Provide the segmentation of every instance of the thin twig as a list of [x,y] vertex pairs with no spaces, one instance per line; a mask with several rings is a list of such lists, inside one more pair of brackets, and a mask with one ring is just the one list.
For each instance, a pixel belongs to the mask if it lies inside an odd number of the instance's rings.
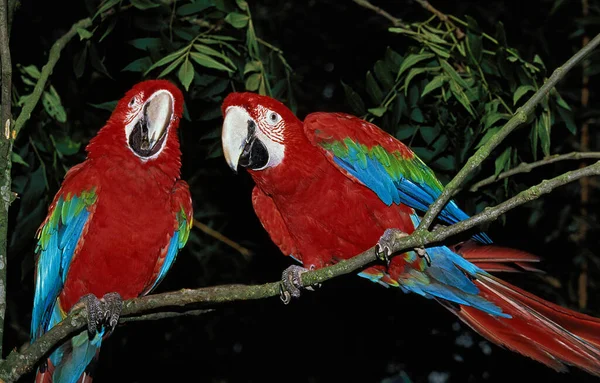
[[593,40],[574,55],[560,67],[556,68],[552,74],[538,91],[521,107],[517,111],[504,127],[493,136],[471,156],[463,167],[457,174],[446,186],[440,195],[433,204],[431,204],[417,230],[427,231],[439,213],[444,207],[470,174],[486,159],[490,156],[491,152],[513,131],[527,121],[528,116],[532,114],[536,106],[555,86],[564,76],[568,72],[593,50],[600,44],[600,33]]
[[529,163],[522,163],[512,169],[501,173],[497,176],[490,176],[472,185],[469,190],[471,192],[475,192],[481,188],[514,175],[522,173],[527,173],[538,167],[554,163],[565,160],[597,159],[600,159],[600,152],[573,152],[566,154],[549,156],[541,160]]
[[8,22],[9,16],[9,12],[7,0],[0,0],[0,36],[1,86],[1,100],[2,104],[0,114],[0,224],[0,357],[2,357],[2,347],[4,331],[4,325],[6,306],[6,275],[7,259],[8,237],[8,212],[12,197],[11,188],[11,165],[12,142],[11,127],[12,117],[11,113],[12,71],[11,57],[9,45]]
[[193,223],[195,227],[212,237],[224,243],[233,248],[246,257],[250,257],[253,252],[234,241],[230,239],[221,233],[213,229],[207,225],[194,219]]
[[357,4],[373,11],[387,19],[396,27],[407,27],[407,25],[400,19],[393,16],[386,11],[372,4],[367,0],[352,0]]
[[92,21],[90,18],[86,18],[79,21],[72,26],[69,31],[55,42],[50,49],[48,61],[43,67],[41,71],[40,77],[35,86],[31,95],[27,98],[17,119],[14,127],[16,137],[23,126],[30,117],[42,94],[47,81],[60,57],[61,51],[72,38],[77,35],[77,29],[85,29],[92,25]]
[[[229,285],[197,289],[185,289],[174,292],[156,294],[129,300],[124,303],[120,323],[148,319],[149,314],[155,314],[162,309],[167,309],[168,313],[165,317],[184,315],[186,311],[192,310],[196,313],[201,313],[197,307],[241,301],[261,299],[278,296],[280,292],[280,281],[261,285]],[[495,207],[489,208],[474,216],[451,226],[442,226],[432,232],[416,232],[398,241],[391,253],[397,253],[418,247],[438,244],[448,238],[482,224],[496,219],[509,210],[540,197],[558,187],[587,176],[600,175],[600,161],[581,169],[575,170],[545,181],[524,191]],[[0,378],[6,381],[13,381],[29,371],[56,346],[65,340],[81,332],[86,327],[86,317],[84,305],[78,304],[64,320],[56,325],[28,347],[21,352],[13,351],[0,366]],[[331,266],[308,272],[302,274],[302,282],[304,286],[314,285],[342,275],[355,272],[377,260],[376,247],[373,247],[351,258]]]
[[422,7],[435,15],[443,22],[449,25],[454,28],[456,38],[461,40],[465,36],[464,32],[457,26],[453,22],[448,16],[434,7],[426,0],[416,0]]

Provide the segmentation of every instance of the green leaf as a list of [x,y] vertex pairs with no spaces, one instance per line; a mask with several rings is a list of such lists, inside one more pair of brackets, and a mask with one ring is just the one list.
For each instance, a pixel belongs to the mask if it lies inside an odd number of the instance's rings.
[[232,67],[235,67],[235,65],[231,60],[231,59],[222,53],[216,50],[205,45],[198,44],[194,44],[194,48],[199,52],[204,54],[221,58],[221,59]]
[[254,72],[261,72],[262,70],[262,62],[257,60],[253,60],[255,61],[248,61],[245,65],[243,73],[243,75]]
[[118,102],[118,100],[113,100],[115,101],[110,101],[98,104],[89,103],[87,104],[95,108],[105,110],[112,112],[115,108]]
[[498,176],[502,171],[506,170],[510,167],[510,163],[512,148],[508,146],[495,160],[495,172],[494,176]]
[[554,93],[553,91],[554,96],[556,97],[557,103],[559,106],[569,111],[573,110],[571,108],[561,96],[558,92],[559,91],[555,91]]
[[178,72],[178,77],[180,81],[185,88],[186,91],[188,91],[190,85],[193,80],[194,76],[194,69],[192,63],[188,60],[190,59],[186,59],[181,66]]
[[416,122],[418,123],[422,123],[424,122],[424,118],[423,114],[419,108],[415,108],[411,110],[410,118],[411,120]]
[[248,77],[245,82],[245,89],[249,91],[256,91],[259,87],[260,83],[262,79],[262,74],[260,73],[254,73]]
[[534,87],[530,85],[522,85],[518,87],[514,93],[513,98],[513,105],[516,105],[519,99],[523,96],[529,91],[535,91]]
[[389,47],[387,47],[385,54],[385,58],[388,63],[389,66],[394,69],[399,68],[403,61],[403,57],[395,51]]
[[178,7],[176,13],[180,16],[187,16],[201,12],[210,7],[214,6],[214,2],[211,0],[196,0],[195,2],[182,5]]
[[349,86],[342,81],[341,82],[348,103],[353,112],[358,115],[363,115],[366,113],[365,109],[365,105],[361,97]]
[[468,98],[458,83],[453,80],[450,80],[450,89],[452,93],[455,97],[474,118],[476,117],[472,109],[469,101]]
[[144,57],[133,61],[126,66],[120,71],[142,72],[146,71],[152,64],[150,57]]
[[508,120],[511,116],[505,113],[492,112],[485,115],[483,120],[484,124],[484,129],[487,129],[486,130],[492,126],[498,121],[502,119]]
[[20,69],[24,72],[29,76],[35,79],[39,79],[41,75],[40,71],[38,69],[35,65],[30,65],[28,66],[20,66]]
[[450,53],[447,51],[433,44],[428,45],[428,46],[436,55],[444,58],[447,59],[450,57]]
[[483,48],[482,37],[469,32],[467,34],[467,43],[468,51],[471,57],[475,63],[479,63],[483,56]]
[[195,61],[200,65],[206,67],[229,72],[233,72],[233,69],[230,68],[219,62],[213,58],[207,55],[201,53],[195,52],[190,53],[191,58]]
[[398,79],[402,74],[403,72],[412,67],[421,61],[434,57],[434,54],[430,53],[425,53],[421,54],[412,54],[406,57],[402,63],[398,72],[397,77]]
[[58,138],[56,138],[52,135],[50,135],[52,141],[57,151],[63,155],[68,156],[76,154],[79,150],[82,143],[73,141],[70,137],[66,136]]
[[454,156],[448,155],[437,158],[432,164],[432,166],[442,171],[453,171],[455,167],[455,163]]
[[12,152],[11,155],[11,159],[12,163],[16,163],[26,166],[24,167],[29,167],[29,164],[18,154],[14,152]]
[[94,20],[98,15],[103,13],[111,8],[115,5],[121,2],[121,0],[109,0],[107,1],[106,1],[100,5],[97,11],[93,17]]
[[130,0],[131,4],[135,7],[141,10],[144,10],[156,7],[158,7],[160,4],[152,2],[151,0]]
[[83,28],[77,28],[77,33],[79,34],[80,40],[80,41],[91,38],[93,34],[89,31]]
[[382,85],[387,89],[391,89],[394,85],[394,80],[387,67],[384,61],[378,60],[374,66],[374,71],[375,75]]
[[468,85],[465,81],[455,70],[446,60],[440,60],[440,63],[443,70],[461,87],[466,89],[470,87]]
[[424,140],[429,145],[438,137],[441,131],[441,127],[438,125],[434,126],[422,126],[419,128],[419,132]]
[[366,91],[372,99],[374,103],[379,104],[383,101],[384,95],[381,89],[377,83],[371,71],[368,71],[366,75]]
[[225,18],[226,23],[227,22],[234,27],[234,28],[239,29],[243,28],[247,26],[249,20],[249,16],[236,12],[231,12],[233,13],[229,13]]
[[547,113],[543,113],[537,120],[536,124],[538,137],[540,141],[541,146],[544,156],[550,156],[550,119]]
[[404,82],[405,94],[406,94],[409,87],[410,81],[416,76],[427,71],[429,69],[427,68],[412,68],[406,77]]
[[248,5],[246,1],[244,0],[236,0],[236,3],[239,8],[244,11],[248,11]]
[[113,31],[115,27],[117,22],[117,18],[115,17],[116,18],[111,18],[111,19],[107,27],[102,35],[99,40],[99,42],[101,42]]
[[188,47],[187,46],[185,47],[180,49],[167,55],[156,62],[149,68],[148,68],[144,74],[145,77],[149,72],[155,68],[165,65],[179,58],[180,60],[183,56],[182,55],[187,51]]
[[137,38],[139,39],[135,39],[128,41],[128,43],[138,49],[143,50],[157,49],[160,48],[161,44],[161,39],[159,38]]
[[60,97],[53,86],[50,86],[48,91],[44,91],[42,98],[42,103],[47,113],[53,118],[59,122],[66,123],[66,113],[64,108],[61,103]]
[[376,108],[370,108],[369,107],[368,112],[378,117],[382,117],[385,113],[387,109],[386,107],[378,107]]
[[166,75],[171,72],[184,60],[185,56],[186,55],[182,55],[166,67],[158,76],[158,78],[160,78]]
[[421,94],[421,98],[425,96],[427,94],[437,89],[443,85],[448,79],[448,76],[445,74],[440,74],[432,79],[429,83],[426,84]]
[[577,130],[577,129],[576,125],[574,121],[573,114],[571,111],[563,109],[562,107],[558,107],[557,109],[559,114],[561,118],[565,123],[567,128],[572,134],[576,134]]

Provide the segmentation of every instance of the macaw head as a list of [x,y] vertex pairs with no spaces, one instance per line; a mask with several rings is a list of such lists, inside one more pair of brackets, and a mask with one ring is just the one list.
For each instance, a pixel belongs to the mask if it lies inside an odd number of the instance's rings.
[[88,157],[103,156],[110,154],[118,154],[145,164],[158,163],[174,159],[179,162],[180,153],[177,135],[177,130],[183,110],[183,96],[180,90],[171,82],[164,80],[147,80],[139,83],[132,87],[118,103],[107,123],[90,142],[87,148]]
[[247,168],[252,173],[275,169],[281,165],[286,157],[286,147],[289,148],[296,140],[304,138],[301,121],[284,105],[273,98],[252,93],[231,93],[225,99],[222,105],[222,112],[224,116],[222,135],[222,144],[225,158],[231,169],[237,172],[239,167]]

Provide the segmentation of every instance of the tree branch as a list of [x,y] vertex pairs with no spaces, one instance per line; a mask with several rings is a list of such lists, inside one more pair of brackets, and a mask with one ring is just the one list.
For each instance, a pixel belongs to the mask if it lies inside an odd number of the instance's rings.
[[367,0],[352,0],[357,4],[373,11],[387,19],[396,27],[407,27],[407,25],[400,19],[393,16],[386,11],[372,4]]
[[546,165],[565,160],[597,159],[600,159],[600,152],[573,152],[568,154],[556,155],[552,155],[538,161],[529,163],[522,163],[510,170],[503,172],[496,176],[490,176],[472,185],[469,190],[471,192],[475,192],[481,188],[514,175],[522,173],[529,173],[534,169],[541,166]]
[[[142,320],[169,318],[182,315],[200,315],[207,311],[196,308],[199,306],[214,305],[239,301],[254,300],[278,296],[280,292],[280,281],[259,285],[228,285],[197,289],[185,289],[178,291],[152,295],[129,300],[124,303],[119,323]],[[506,212],[527,202],[534,200],[558,187],[587,176],[600,175],[600,161],[581,169],[575,170],[545,181],[522,192],[508,200],[492,208],[487,208],[482,212],[468,219],[453,225],[439,228],[432,232],[416,232],[398,241],[396,247],[392,249],[393,254],[418,247],[432,245],[484,223],[494,220]],[[34,368],[38,362],[59,344],[84,330],[87,324],[84,306],[78,304],[64,320],[56,325],[32,344],[20,352],[13,351],[0,366],[0,378],[6,381],[13,381]],[[334,265],[302,274],[303,286],[309,286],[324,282],[335,277],[354,272],[377,260],[375,245],[373,247],[347,260],[342,261]],[[156,311],[168,309],[166,313]]]
[[9,13],[7,0],[0,0],[0,42],[1,88],[0,135],[0,252],[0,358],[2,355],[2,347],[4,331],[4,322],[6,307],[6,274],[8,239],[8,212],[11,201],[11,158],[12,148],[11,129],[12,114],[11,116],[12,68],[11,57],[9,45],[8,24]]
[[85,29],[92,25],[92,20],[89,18],[85,18],[75,23],[68,32],[56,41],[50,49],[48,61],[42,69],[40,77],[36,84],[32,93],[27,99],[23,106],[21,111],[15,123],[14,128],[13,136],[17,136],[23,126],[30,117],[42,94],[47,81],[60,57],[61,51],[72,38],[77,35],[77,29]]
[[419,231],[426,231],[431,225],[436,217],[445,206],[454,194],[459,189],[470,173],[474,171],[508,135],[518,127],[527,121],[528,116],[532,114],[536,106],[554,87],[564,76],[568,72],[596,47],[600,44],[600,33],[598,35],[560,67],[556,68],[550,77],[538,91],[521,107],[517,111],[504,127],[493,136],[471,156],[463,167],[457,174],[446,186],[435,202],[431,205],[417,229]]

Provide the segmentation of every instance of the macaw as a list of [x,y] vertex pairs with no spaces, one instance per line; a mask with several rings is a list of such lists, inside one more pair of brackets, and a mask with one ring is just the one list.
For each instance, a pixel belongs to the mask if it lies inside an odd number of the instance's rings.
[[85,160],[68,171],[60,188],[48,209],[48,215],[37,231],[35,291],[31,327],[32,343],[66,317],[73,306],[81,301],[88,310],[88,330],[74,337],[56,349],[37,370],[36,382],[62,383],[91,382],[94,363],[98,356],[102,340],[112,332],[117,324],[123,300],[145,295],[155,288],[165,276],[188,237],[192,223],[192,201],[187,183],[180,179],[181,156],[177,130],[183,110],[183,95],[175,85],[165,80],[151,80],[137,83],[117,104],[108,121],[86,147],[87,155]]
[[[272,98],[251,93],[230,93],[222,104],[223,121],[222,143],[225,160],[234,172],[245,167],[256,184],[252,192],[252,203],[256,214],[273,241],[285,255],[290,255],[304,266],[291,266],[282,273],[282,299],[286,302],[299,295],[302,284],[300,275],[308,269],[318,269],[352,257],[375,246],[390,262],[381,262],[365,268],[359,275],[387,287],[396,287],[435,300],[488,340],[529,357],[563,372],[567,365],[575,365],[594,375],[600,375],[600,319],[575,312],[543,300],[492,275],[490,271],[526,271],[535,269],[531,264],[539,259],[525,252],[494,246],[487,235],[480,233],[460,246],[438,246],[408,251],[388,259],[395,241],[413,232],[420,221],[420,216],[441,193],[443,186],[428,167],[405,145],[373,124],[351,115],[340,113],[311,113],[302,121],[280,102]],[[442,223],[453,224],[469,217],[451,200],[439,215]]]

